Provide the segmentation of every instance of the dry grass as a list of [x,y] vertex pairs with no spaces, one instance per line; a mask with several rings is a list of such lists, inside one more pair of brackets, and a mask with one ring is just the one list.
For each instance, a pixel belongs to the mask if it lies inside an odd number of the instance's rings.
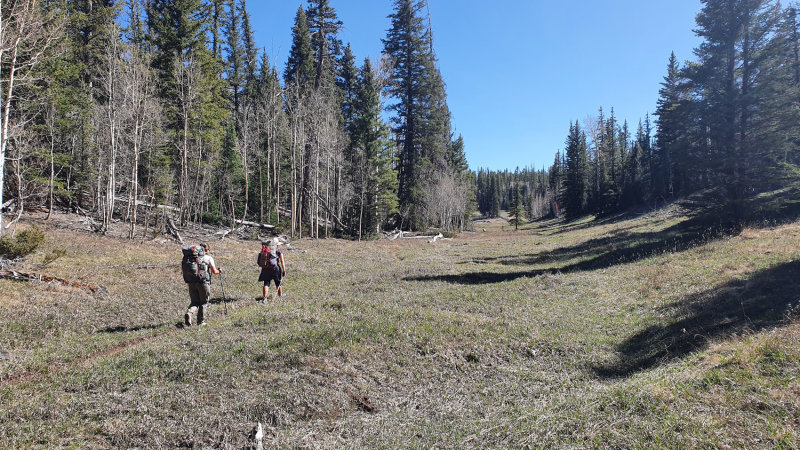
[[[0,282],[0,447],[205,447],[242,448],[253,444],[249,434],[258,421],[266,426],[268,447],[435,447],[458,448],[517,447],[800,447],[800,361],[797,283],[800,223],[749,229],[734,237],[706,234],[677,211],[601,222],[535,222],[514,233],[502,220],[483,223],[454,240],[428,244],[423,240],[357,242],[301,240],[287,254],[286,298],[264,307],[253,300],[260,293],[254,261],[258,242],[215,242],[212,249],[223,272],[229,314],[217,300],[210,308],[210,324],[202,329],[177,327],[189,299],[180,277],[178,244],[152,241],[135,242],[78,231],[75,219],[63,215],[49,225],[36,216],[27,218],[47,231],[46,244],[24,262],[25,269],[107,286],[108,294],[99,295],[53,285]],[[221,298],[219,280],[214,279],[214,298]],[[64,255],[46,261],[56,248]]]

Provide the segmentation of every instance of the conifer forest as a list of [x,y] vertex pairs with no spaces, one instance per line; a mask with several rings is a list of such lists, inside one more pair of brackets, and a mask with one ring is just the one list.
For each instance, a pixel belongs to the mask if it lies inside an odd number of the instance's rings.
[[128,223],[130,238],[170,216],[182,226],[205,223],[233,226],[242,220],[273,224],[293,236],[365,238],[387,229],[422,229],[433,227],[456,231],[468,228],[474,213],[493,218],[506,209],[528,219],[613,213],[645,205],[654,207],[698,190],[713,190],[726,205],[732,222],[739,220],[743,200],[762,191],[786,185],[800,174],[800,27],[795,6],[768,0],[703,0],[694,31],[703,39],[691,61],[681,62],[673,55],[666,63],[656,112],[633,123],[619,121],[611,104],[586,118],[587,111],[575,111],[575,121],[565,125],[564,145],[549,167],[497,171],[467,167],[464,138],[454,133],[425,0],[393,0],[390,11],[391,26],[382,38],[382,60],[360,59],[338,35],[343,26],[329,0],[311,0],[296,12],[288,60],[270,61],[265,50],[256,46],[246,0],[11,0],[2,2],[2,109],[0,129],[0,204],[7,220],[14,220],[29,208],[63,208],[93,217],[102,232],[113,219]]
[[102,232],[113,218],[129,223],[131,238],[141,231],[141,225],[171,216],[182,226],[200,223],[234,224],[240,220],[274,224],[293,236],[373,236],[385,228],[417,229],[430,226],[463,230],[472,208],[472,177],[466,164],[463,141],[452,133],[443,79],[439,71],[430,30],[419,1],[395,0],[382,61],[360,60],[337,35],[343,25],[328,0],[312,0],[296,12],[288,61],[269,61],[265,50],[256,47],[246,0],[69,0],[15,0],[2,2],[2,150],[2,206],[14,215],[34,206],[67,208],[95,217]]

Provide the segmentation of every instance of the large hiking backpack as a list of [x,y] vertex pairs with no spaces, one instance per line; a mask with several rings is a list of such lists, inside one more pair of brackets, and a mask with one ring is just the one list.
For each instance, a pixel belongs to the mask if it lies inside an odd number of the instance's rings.
[[274,253],[271,252],[269,246],[263,246],[257,258],[257,263],[260,267],[265,268],[275,268],[278,264],[278,256],[277,251]]
[[184,280],[187,283],[197,283],[210,281],[210,274],[207,265],[203,260],[205,255],[205,251],[203,247],[199,245],[195,245],[182,248],[183,256],[181,267]]

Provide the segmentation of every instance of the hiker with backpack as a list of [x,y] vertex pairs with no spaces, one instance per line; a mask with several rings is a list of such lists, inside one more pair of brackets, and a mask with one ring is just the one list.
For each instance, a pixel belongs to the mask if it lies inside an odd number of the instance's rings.
[[206,243],[199,245],[194,245],[183,248],[182,272],[184,280],[187,284],[189,290],[190,300],[190,305],[184,316],[184,323],[187,327],[192,325],[193,316],[196,312],[198,325],[205,325],[205,313],[206,305],[210,296],[210,286],[211,274],[220,274],[221,270],[216,267],[214,259],[210,254],[210,246]]
[[261,272],[258,281],[263,281],[264,284],[262,290],[264,304],[268,302],[270,282],[274,281],[276,288],[276,299],[282,297],[282,279],[286,274],[285,263],[283,253],[278,248],[278,242],[277,238],[267,242],[262,242],[262,248],[257,259],[257,263],[261,268]]

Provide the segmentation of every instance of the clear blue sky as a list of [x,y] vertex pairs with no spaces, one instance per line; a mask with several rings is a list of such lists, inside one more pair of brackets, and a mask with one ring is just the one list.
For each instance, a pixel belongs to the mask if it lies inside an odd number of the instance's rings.
[[[464,136],[467,157],[472,170],[482,167],[498,170],[529,166],[540,168],[551,164],[556,151],[562,148],[571,122],[593,116],[601,106],[608,112],[612,106],[621,122],[626,119],[634,132],[640,119],[655,110],[658,93],[670,53],[674,51],[679,61],[693,60],[692,50],[701,41],[693,34],[695,16],[701,9],[700,0],[653,1],[649,0],[579,0],[568,2],[537,0],[429,0],[435,47],[446,84],[455,130]],[[350,42],[359,65],[365,57],[379,59],[392,8],[392,0],[330,0],[344,26],[340,36],[345,43]],[[298,7],[307,5],[306,0],[250,0],[247,5],[252,17],[257,42],[282,72],[291,46],[291,30]]]

